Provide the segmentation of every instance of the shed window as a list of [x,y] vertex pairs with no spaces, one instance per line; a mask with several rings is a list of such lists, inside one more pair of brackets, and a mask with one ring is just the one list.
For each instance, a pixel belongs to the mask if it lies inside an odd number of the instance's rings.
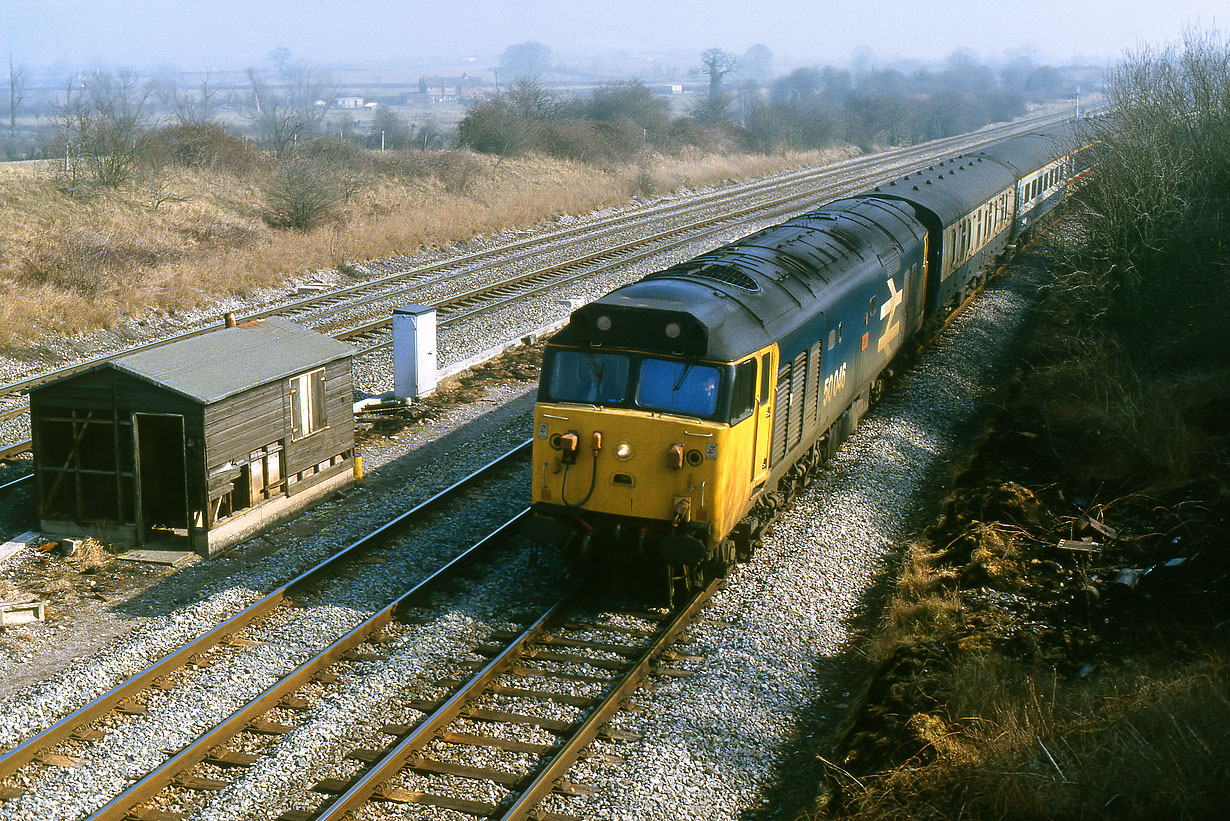
[[326,426],[325,413],[325,372],[322,368],[291,378],[289,382],[291,417],[292,439],[297,440],[312,435]]

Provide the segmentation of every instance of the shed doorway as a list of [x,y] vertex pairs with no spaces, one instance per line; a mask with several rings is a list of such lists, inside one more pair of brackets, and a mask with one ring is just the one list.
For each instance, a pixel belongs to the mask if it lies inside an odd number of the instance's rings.
[[160,541],[173,536],[188,536],[184,418],[178,415],[136,413],[134,417],[136,437],[138,488],[137,506],[138,516],[138,542],[142,544],[157,536]]

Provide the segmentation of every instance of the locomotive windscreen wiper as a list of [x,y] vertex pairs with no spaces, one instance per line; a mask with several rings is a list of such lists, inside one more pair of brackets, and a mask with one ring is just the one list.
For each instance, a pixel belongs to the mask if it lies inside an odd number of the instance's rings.
[[585,356],[596,383],[601,383],[605,366],[598,366],[591,352],[585,351]]
[[680,390],[688,374],[692,367],[692,362],[685,362],[683,368],[673,383],[672,388],[672,393]]

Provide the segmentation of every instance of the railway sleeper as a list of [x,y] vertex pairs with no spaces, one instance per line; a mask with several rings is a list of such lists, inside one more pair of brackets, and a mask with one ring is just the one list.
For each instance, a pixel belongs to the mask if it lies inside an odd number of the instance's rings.
[[220,791],[230,786],[231,782],[223,780],[188,774],[177,777],[172,783],[177,787],[201,791],[216,792]]

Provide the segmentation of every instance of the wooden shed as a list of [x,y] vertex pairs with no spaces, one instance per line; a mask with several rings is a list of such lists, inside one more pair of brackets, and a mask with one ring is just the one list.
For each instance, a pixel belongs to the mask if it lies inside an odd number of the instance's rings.
[[111,543],[127,541],[135,546],[184,547],[208,558],[354,480],[354,436],[350,346],[288,321],[273,318],[216,331],[127,355],[30,390],[30,411],[41,529],[63,536],[95,535]]

